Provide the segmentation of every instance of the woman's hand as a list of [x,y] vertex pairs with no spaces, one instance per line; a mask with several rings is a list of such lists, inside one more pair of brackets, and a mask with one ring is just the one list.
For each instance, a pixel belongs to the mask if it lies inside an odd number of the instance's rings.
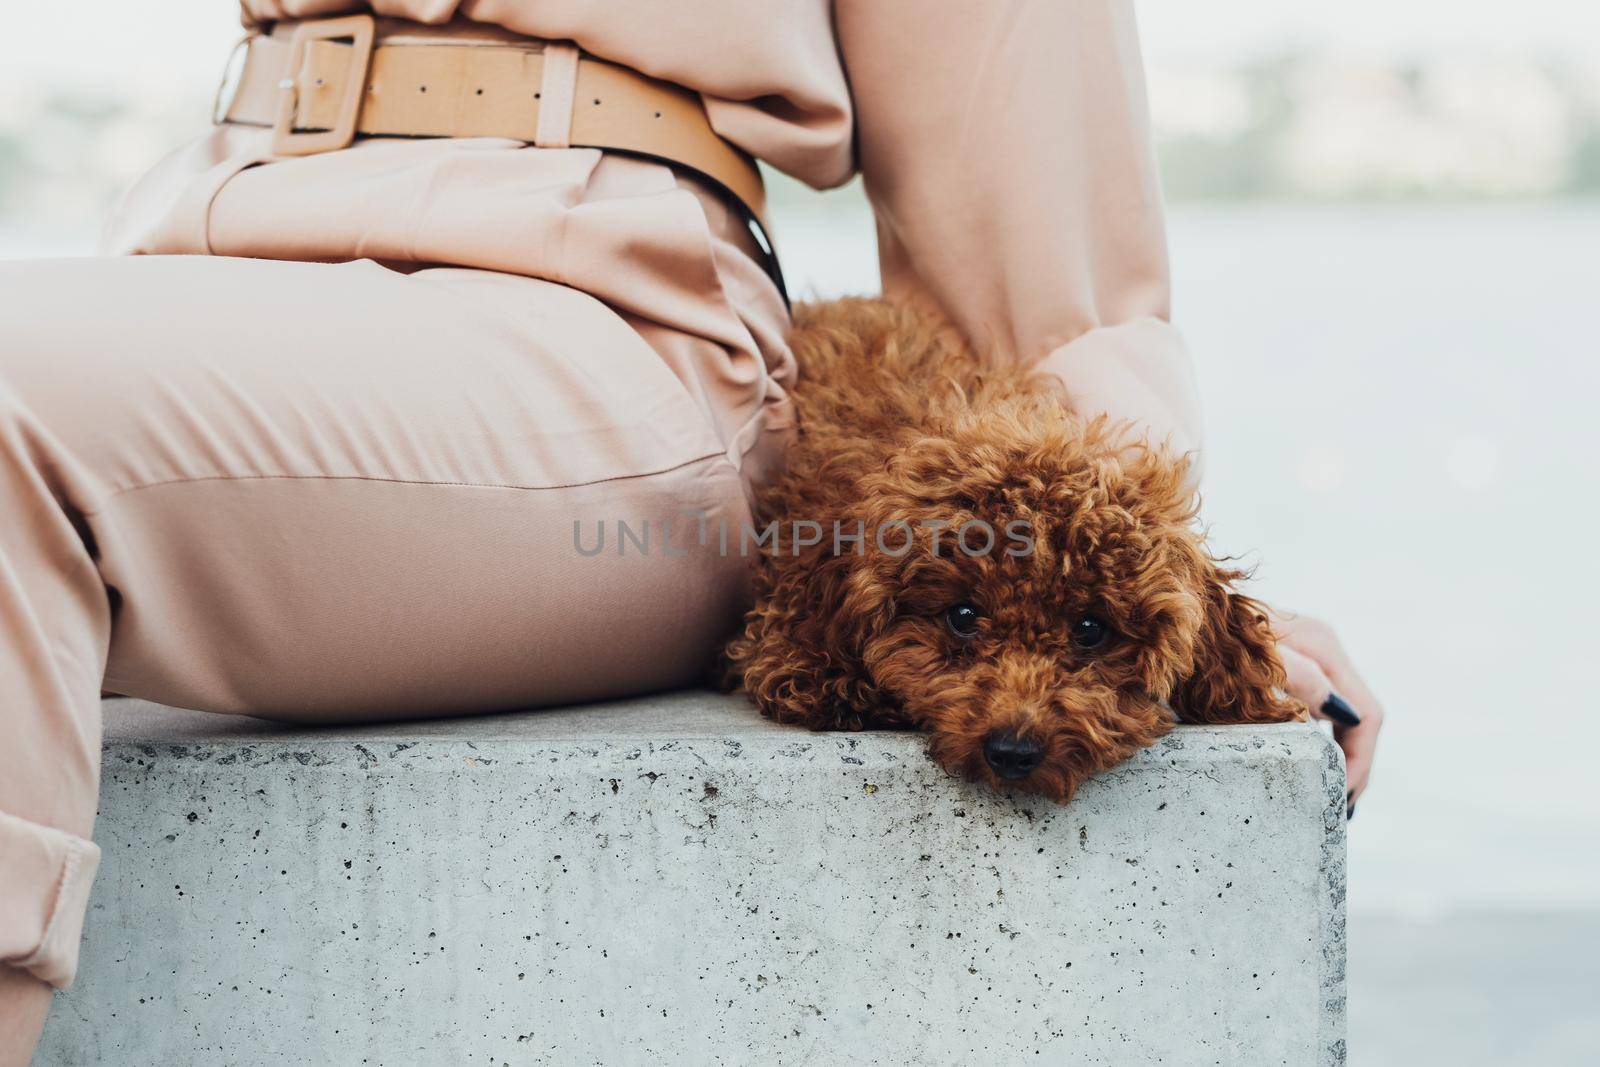
[[1289,693],[1308,705],[1313,717],[1332,721],[1335,738],[1346,756],[1348,817],[1353,815],[1355,804],[1368,784],[1384,712],[1375,697],[1357,671],[1330,625],[1320,620],[1279,609],[1270,609],[1273,626],[1279,637],[1278,650],[1286,668]]

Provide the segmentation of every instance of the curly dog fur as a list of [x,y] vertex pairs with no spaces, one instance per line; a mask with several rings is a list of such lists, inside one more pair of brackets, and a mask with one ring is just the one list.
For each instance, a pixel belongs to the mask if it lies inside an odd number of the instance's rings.
[[[1212,557],[1195,525],[1197,503],[1180,460],[1134,440],[1103,418],[1085,421],[1071,414],[1058,383],[978,361],[939,321],[886,301],[854,299],[800,307],[791,340],[802,375],[795,396],[800,432],[783,472],[758,498],[758,523],[777,522],[780,536],[764,546],[756,576],[756,604],[725,652],[727,674],[773,719],[817,729],[916,728],[928,732],[930,756],[955,774],[1066,801],[1084,780],[1148,745],[1179,721],[1211,723],[1276,722],[1303,717],[1303,707],[1286,696],[1273,634],[1261,605],[1233,589],[1243,575]],[[983,525],[998,535],[986,552]],[[1024,529],[1031,546],[1007,536]]]

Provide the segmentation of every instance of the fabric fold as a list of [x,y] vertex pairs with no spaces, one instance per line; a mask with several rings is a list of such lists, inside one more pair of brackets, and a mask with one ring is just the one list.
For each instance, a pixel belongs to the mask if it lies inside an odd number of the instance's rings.
[[1193,365],[1181,333],[1170,323],[1154,317],[1143,317],[1112,325],[1096,327],[1051,350],[1036,366],[1037,372],[1055,376],[1064,384],[1076,410],[1088,414],[1104,412],[1114,420],[1133,421],[1152,446],[1166,445],[1176,456],[1190,455],[1192,482],[1199,480],[1204,430]]

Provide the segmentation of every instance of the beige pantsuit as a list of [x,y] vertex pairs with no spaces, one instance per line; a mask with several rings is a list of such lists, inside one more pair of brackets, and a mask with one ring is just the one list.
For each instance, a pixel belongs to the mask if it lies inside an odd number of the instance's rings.
[[[222,126],[168,158],[132,190],[107,231],[108,259],[0,264],[0,992],[22,996],[71,981],[93,871],[101,689],[207,710],[315,721],[481,712],[604,697],[691,682],[741,612],[749,558],[693,548],[696,523],[747,521],[750,494],[792,433],[785,309],[738,212],[694,180],[658,162],[503,140],[368,140],[322,156],[274,160],[264,130]],[[727,0],[599,5],[573,0],[373,0],[375,12],[470,30],[473,21],[558,40],[701,91],[716,129],[752,154],[819,187],[865,172],[888,292],[937,304],[986,352],[1061,375],[1082,405],[1134,417],[1189,446],[1196,424],[1187,355],[1167,319],[1167,270],[1131,14],[1123,0],[1037,0],[1015,5],[956,0]],[[621,520],[691,550],[584,554],[573,540]],[[363,8],[336,0],[244,0],[249,24]]]

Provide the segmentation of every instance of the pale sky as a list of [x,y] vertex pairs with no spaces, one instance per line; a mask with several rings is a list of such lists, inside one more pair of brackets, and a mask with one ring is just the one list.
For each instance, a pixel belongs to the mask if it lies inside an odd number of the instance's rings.
[[[1469,51],[1522,52],[1568,56],[1600,66],[1600,3],[1588,0],[1448,0],[1345,0],[1334,3],[1310,3],[1276,0],[1136,0],[1147,57],[1155,63],[1188,60],[1223,62],[1298,45],[1377,56]],[[0,91],[15,92],[33,78],[54,86],[73,81],[155,89],[187,89],[218,78],[226,49],[239,34],[236,6],[228,0],[157,0],[156,4],[121,0],[76,0],[8,5],[0,40]]]

